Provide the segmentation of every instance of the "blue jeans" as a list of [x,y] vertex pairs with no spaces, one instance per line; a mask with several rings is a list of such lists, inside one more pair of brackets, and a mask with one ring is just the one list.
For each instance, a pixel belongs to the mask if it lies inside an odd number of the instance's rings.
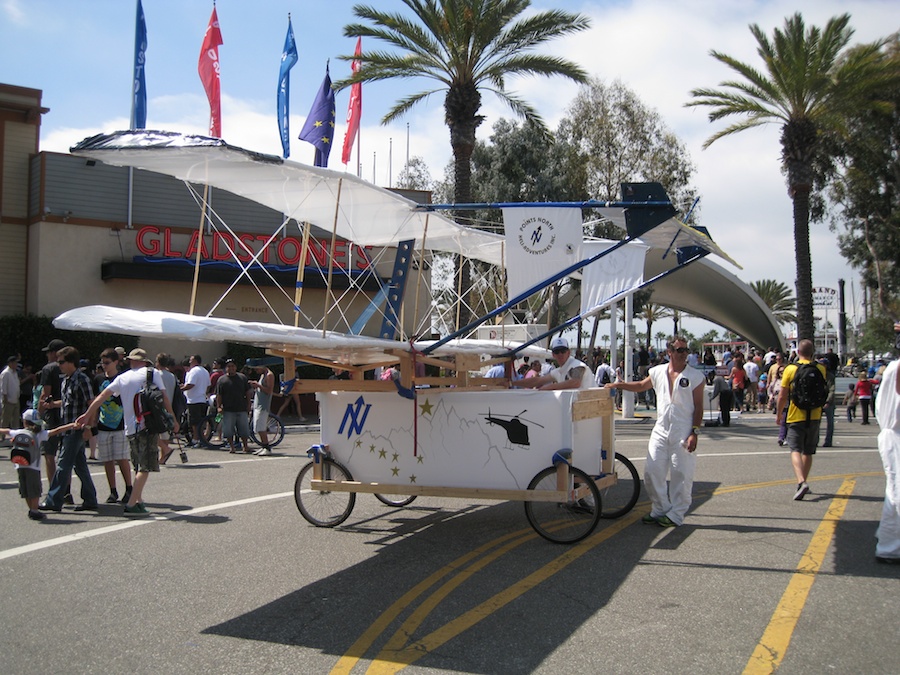
[[85,454],[85,443],[83,437],[82,430],[74,430],[68,432],[63,436],[56,469],[45,502],[55,508],[61,508],[63,504],[63,498],[68,489],[73,469],[81,483],[81,497],[84,504],[97,505],[97,497],[95,488],[91,478]]

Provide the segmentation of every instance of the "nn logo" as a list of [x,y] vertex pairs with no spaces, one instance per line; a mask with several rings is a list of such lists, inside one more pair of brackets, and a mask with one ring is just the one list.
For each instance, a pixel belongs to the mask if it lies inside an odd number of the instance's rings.
[[348,439],[354,433],[361,434],[371,405],[364,402],[362,394],[355,402],[347,405],[338,433],[343,434],[346,426]]

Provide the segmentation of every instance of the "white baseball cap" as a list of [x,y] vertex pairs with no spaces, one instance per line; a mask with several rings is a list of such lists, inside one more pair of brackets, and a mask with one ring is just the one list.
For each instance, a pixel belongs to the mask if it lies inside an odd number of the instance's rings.
[[24,411],[22,415],[22,419],[27,422],[34,424],[37,424],[41,422],[41,419],[36,410],[29,408]]
[[550,347],[551,351],[558,348],[562,348],[568,350],[569,346],[567,339],[560,336],[555,338],[551,342]]

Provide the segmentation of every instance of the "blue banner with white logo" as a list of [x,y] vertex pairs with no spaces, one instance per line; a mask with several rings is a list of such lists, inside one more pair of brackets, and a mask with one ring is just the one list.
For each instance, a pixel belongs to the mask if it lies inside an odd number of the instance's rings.
[[290,18],[289,16],[288,28],[281,60],[277,101],[278,124],[283,148],[283,157],[288,158],[290,154],[289,111],[289,99],[290,69],[298,62],[298,55]]
[[145,65],[147,45],[147,35],[144,12],[142,6],[141,0],[137,0],[134,62],[133,96],[132,109],[132,129],[146,129],[147,107],[147,100],[145,74]]

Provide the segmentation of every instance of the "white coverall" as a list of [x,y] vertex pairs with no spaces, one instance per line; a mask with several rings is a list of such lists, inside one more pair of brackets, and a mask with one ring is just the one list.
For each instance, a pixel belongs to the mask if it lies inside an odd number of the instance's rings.
[[881,428],[878,438],[878,446],[882,459],[886,480],[885,497],[881,519],[877,534],[876,556],[886,558],[900,558],[900,478],[898,474],[900,470],[900,397],[897,393],[896,384],[900,368],[900,361],[895,360],[888,365],[884,372],[876,401],[876,418]]
[[[692,431],[694,412],[693,390],[706,384],[702,372],[690,366],[686,366],[683,372],[677,376],[670,395],[667,371],[669,364],[661,364],[650,369],[649,373],[657,399],[657,421],[651,433],[644,473],[644,481],[652,503],[651,516],[657,518],[664,515],[678,525],[683,524],[685,515],[691,504],[693,479],[695,467],[695,455],[687,451],[682,444]],[[667,490],[666,478],[669,471],[671,475]]]

